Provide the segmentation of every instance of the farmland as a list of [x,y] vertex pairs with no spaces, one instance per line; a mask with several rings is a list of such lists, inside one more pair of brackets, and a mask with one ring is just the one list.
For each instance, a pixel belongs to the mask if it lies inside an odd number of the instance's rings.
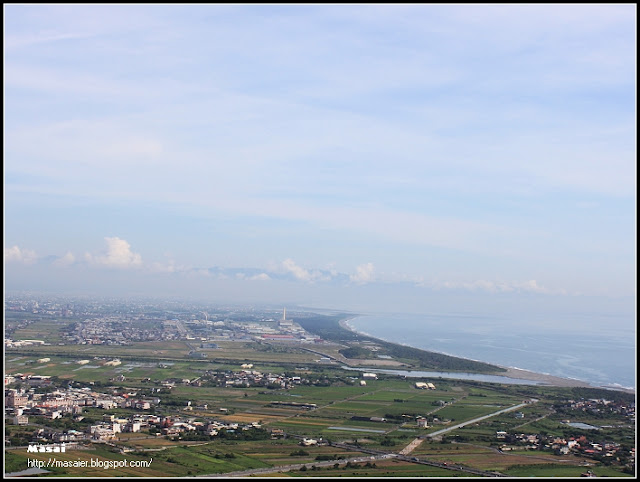
[[[471,476],[496,471],[508,476],[578,476],[590,469],[597,476],[632,476],[629,454],[635,443],[635,432],[627,407],[634,402],[630,394],[601,389],[489,383],[438,378],[415,379],[383,374],[364,382],[362,372],[324,360],[296,343],[241,341],[220,341],[215,348],[201,348],[206,357],[193,358],[193,341],[182,340],[144,341],[127,345],[55,344],[23,346],[5,351],[6,373],[18,376],[12,387],[28,389],[30,377],[45,376],[50,384],[30,389],[34,394],[44,398],[55,390],[61,398],[70,389],[95,393],[97,398],[120,400],[109,407],[82,406],[80,419],[67,412],[52,420],[45,413],[29,416],[28,425],[6,425],[6,472],[25,470],[30,460],[49,460],[51,454],[27,453],[25,447],[43,428],[53,433],[76,431],[84,434],[89,425],[102,423],[105,416],[125,420],[147,416],[179,423],[193,428],[169,433],[166,425],[149,425],[136,432],[116,432],[107,440],[84,439],[79,448],[56,454],[57,461],[98,461],[96,467],[47,467],[52,476],[131,476],[172,477],[237,473],[267,476],[283,468],[285,476],[360,476],[364,477]],[[17,317],[13,333],[27,339],[63,340],[68,323],[48,319],[27,323]],[[573,439],[582,441],[582,447],[605,446],[615,456],[594,456],[592,451],[558,451]],[[569,426],[566,419],[598,426],[597,433]],[[157,399],[145,409],[126,403],[126,399]],[[207,435],[202,428],[215,421],[219,434]],[[321,352],[337,354],[339,345],[328,344]],[[416,389],[416,381],[433,383],[433,389]],[[418,438],[408,457],[397,456]],[[435,432],[482,418],[439,435]],[[507,408],[519,407],[518,412],[496,413]],[[103,468],[110,461],[121,466]]]

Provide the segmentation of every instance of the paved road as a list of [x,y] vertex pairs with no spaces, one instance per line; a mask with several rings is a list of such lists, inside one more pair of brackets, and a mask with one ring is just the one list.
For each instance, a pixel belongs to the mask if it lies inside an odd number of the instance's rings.
[[[410,462],[427,465],[484,476],[497,477],[502,477],[505,475],[495,472],[490,472],[457,465],[449,465],[415,457],[409,457],[408,454],[423,440],[419,438],[414,440],[399,453],[390,453],[384,451],[364,448],[342,443],[331,443],[330,445],[349,450],[353,450],[371,454],[370,456],[347,459],[353,463],[384,459],[391,457]],[[221,474],[209,474],[203,476],[210,477],[241,477],[278,472],[287,472],[293,470],[298,470],[305,465],[309,468],[313,465],[320,467],[332,466],[338,461],[322,461],[303,464],[296,464]],[[431,438],[467,425],[504,413],[516,410],[539,400],[533,399],[528,403],[523,403],[497,411],[487,415],[474,419],[425,435]],[[343,459],[339,463],[345,463],[348,461]],[[303,438],[299,436],[296,438]]]
[[402,455],[407,455],[410,453],[425,440],[422,438],[416,438],[398,453]]
[[[426,435],[427,437],[432,438],[442,434],[482,420],[504,413],[510,412],[529,405],[530,403],[525,402],[511,407],[506,408],[490,414],[449,427]],[[532,402],[537,402],[537,400],[532,400]]]

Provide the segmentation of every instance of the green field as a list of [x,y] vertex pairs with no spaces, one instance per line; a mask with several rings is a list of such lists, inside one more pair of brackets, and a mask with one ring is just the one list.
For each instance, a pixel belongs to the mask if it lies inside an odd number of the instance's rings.
[[[71,476],[99,477],[104,476],[138,476],[142,474],[157,477],[199,475],[223,473],[254,468],[268,467],[271,465],[256,458],[247,456],[234,450],[234,447],[221,446],[213,448],[209,445],[186,447],[177,447],[158,452],[134,453],[123,454],[102,447],[92,450],[69,451],[55,454],[56,459],[62,461],[88,460],[95,459],[103,461],[128,461],[129,466],[133,461],[149,461],[149,468],[120,467],[116,468],[87,468],[46,469],[58,474],[67,474]],[[19,469],[27,466],[27,455],[24,451],[8,451],[10,463],[10,467]],[[51,454],[36,454],[30,453],[28,458],[46,461],[50,458]]]
[[[515,405],[530,397],[539,398],[539,402],[523,407],[524,419],[516,419],[513,413],[501,414],[447,433],[442,441],[426,440],[412,452],[416,456],[522,477],[576,477],[586,470],[582,457],[558,457],[547,451],[498,453],[496,431],[527,433],[541,432],[559,436],[580,432],[559,422],[568,416],[555,412],[552,405],[558,400],[602,395],[602,391],[584,391],[553,387],[511,386],[452,380],[434,379],[436,390],[416,390],[413,380],[384,376],[360,386],[361,373],[330,366],[319,366],[311,363],[317,356],[289,346],[269,347],[252,343],[220,343],[220,349],[207,350],[209,357],[203,360],[188,359],[189,346],[183,341],[137,343],[130,346],[39,346],[7,351],[5,358],[6,372],[45,375],[86,383],[93,382],[95,391],[127,390],[149,397],[152,388],[159,389],[160,404],[152,410],[156,413],[240,423],[259,422],[267,429],[284,429],[288,434],[327,440],[357,442],[364,446],[398,453],[416,437]],[[54,475],[85,476],[189,476],[230,472],[256,468],[302,463],[307,465],[308,471],[292,471],[281,476],[365,477],[470,476],[456,471],[394,460],[377,460],[375,467],[359,463],[357,467],[334,466],[312,469],[317,457],[332,455],[348,458],[364,454],[328,446],[304,447],[303,454],[294,454],[301,449],[296,438],[236,442],[223,439],[194,443],[137,433],[120,435],[117,446],[135,450],[124,455],[101,444],[93,445],[94,450],[76,451],[56,456],[61,459],[154,461],[145,469],[53,469]],[[298,385],[287,390],[262,387],[215,387],[211,382],[200,386],[185,385],[180,380],[200,377],[208,370],[240,370],[240,363],[254,363],[253,370],[277,373],[295,373],[314,381],[318,385]],[[601,438],[634,445],[634,428],[619,428],[629,420],[619,417],[605,418],[586,413],[571,420],[610,426],[599,432]],[[55,335],[63,325],[47,321],[37,328],[30,325],[18,332],[26,338]],[[27,458],[24,450],[5,450],[6,470],[24,470]],[[83,415],[90,419],[99,420],[105,412],[122,417],[138,412],[132,409],[114,409],[107,412],[97,408],[86,408]],[[624,476],[620,468],[606,466],[596,464],[589,468],[598,476]],[[282,405],[270,405],[272,401],[313,403],[319,407],[314,410]],[[35,416],[31,421],[58,426],[72,422],[69,418],[52,422]],[[417,429],[416,415],[429,417],[431,428]],[[36,428],[7,426],[5,434],[11,436]],[[121,358],[122,364],[115,367],[98,365],[111,358]],[[385,423],[353,419],[353,417],[387,417]],[[177,379],[176,385],[169,389],[161,386],[161,380]],[[186,413],[184,408],[189,400],[193,406],[208,405]],[[75,361],[89,359],[89,365],[80,366]],[[42,357],[52,358],[48,363],[36,363]],[[431,423],[434,417],[446,422],[442,424]],[[45,454],[28,454],[32,458],[41,458]],[[122,374],[125,381],[111,381]],[[161,360],[168,368],[159,367]],[[295,370],[304,365],[308,370]]]
[[504,473],[510,476],[517,477],[579,477],[588,470],[592,471],[596,477],[619,477],[624,476],[631,477],[631,474],[625,474],[618,470],[612,468],[602,467],[580,467],[548,464],[546,465],[516,465],[507,469]]

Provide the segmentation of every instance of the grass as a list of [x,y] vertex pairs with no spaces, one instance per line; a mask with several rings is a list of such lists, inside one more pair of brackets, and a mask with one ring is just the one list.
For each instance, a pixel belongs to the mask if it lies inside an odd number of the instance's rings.
[[[499,430],[535,433],[540,430],[559,435],[569,428],[558,423],[561,415],[552,415],[535,422],[534,418],[547,414],[553,395],[564,392],[553,387],[496,387],[484,384],[434,379],[437,390],[418,390],[407,380],[380,377],[361,387],[355,379],[352,386],[346,377],[362,375],[331,367],[309,373],[312,379],[325,375],[334,382],[338,377],[348,383],[338,386],[298,386],[287,391],[252,388],[193,387],[178,384],[169,393],[162,388],[160,399],[182,401],[191,400],[193,405],[207,403],[209,409],[182,414],[235,422],[262,421],[269,428],[283,428],[288,432],[315,438],[322,437],[336,441],[356,438],[368,447],[379,447],[384,435],[371,432],[328,430],[330,426],[392,430],[389,436],[397,442],[392,451],[399,451],[416,436],[426,434],[430,430],[417,430],[413,418],[407,418],[408,424],[397,431],[400,422],[382,423],[352,420],[351,415],[374,416],[433,413],[436,417],[454,419],[456,424],[518,403],[528,396],[543,399],[539,403],[522,409],[526,419],[515,419],[512,413],[497,416],[447,434],[464,436],[466,441],[480,443],[495,442],[495,432]],[[96,469],[91,471],[76,469],[56,470],[56,475],[85,476],[152,476],[157,477],[203,475],[302,462],[307,464],[309,471],[279,474],[283,476],[363,477],[470,476],[459,472],[396,461],[376,461],[376,468],[368,467],[348,468],[311,470],[318,454],[343,453],[345,457],[357,456],[355,452],[342,452],[334,447],[308,447],[309,456],[295,457],[289,454],[299,448],[295,439],[236,443],[220,440],[203,445],[191,445],[167,440],[163,437],[143,438],[138,434],[121,434],[121,443],[138,449],[169,447],[161,452],[118,454],[101,446],[96,450],[64,453],[69,460],[91,457],[101,460],[154,460],[149,468]],[[7,372],[30,372],[46,375],[68,376],[80,381],[94,381],[109,384],[109,379],[120,373],[126,377],[126,381],[116,383],[132,390],[151,388],[155,383],[142,384],[141,379],[194,378],[207,370],[240,370],[238,360],[254,363],[254,370],[279,373],[293,370],[292,366],[312,366],[305,362],[295,365],[257,360],[267,352],[255,352],[245,343],[227,343],[219,350],[209,350],[209,360],[186,360],[187,347],[183,342],[158,343],[141,343],[131,347],[87,346],[58,346],[34,347],[32,351],[6,352]],[[561,464],[556,456],[543,452],[531,452],[499,454],[488,448],[462,444],[442,444],[425,440],[413,453],[442,461],[452,461],[487,470],[497,470],[512,476],[578,476],[585,470],[577,457],[575,463]],[[78,359],[89,359],[95,364],[94,356],[122,359],[122,366],[71,370],[80,367],[72,362]],[[5,467],[9,472],[26,469],[26,453],[6,449]],[[271,400],[315,403],[321,408],[311,411],[285,407],[266,407]],[[615,467],[597,467],[591,469],[599,476],[625,476]],[[161,358],[173,358],[171,368],[161,369],[157,365]],[[86,415],[99,416],[105,411],[85,408]],[[167,413],[176,408],[161,404],[156,411]],[[51,362],[45,364],[29,363],[43,357],[51,357]],[[596,420],[597,424],[619,424],[620,420]],[[453,402],[442,408],[432,403],[441,400]],[[115,409],[108,412],[121,415],[134,411]],[[231,411],[225,416],[219,410],[223,406]],[[578,420],[571,416],[573,421],[595,422],[590,419]],[[297,355],[291,351],[277,356]],[[432,431],[447,427],[439,424]],[[610,432],[603,430],[598,433],[605,436]],[[28,454],[34,459],[41,454]],[[236,457],[224,457],[232,452]]]
[[499,408],[473,405],[462,405],[454,404],[449,406],[448,406],[437,412],[437,417],[441,419],[448,419],[458,423],[478,417],[490,414],[500,409]]
[[[88,467],[54,468],[45,468],[59,475],[91,477],[135,476],[158,477],[215,474],[272,466],[267,463],[256,458],[235,452],[228,447],[217,444],[213,447],[209,444],[197,446],[172,448],[159,452],[148,452],[143,455],[136,453],[123,454],[100,447],[95,450],[81,450],[55,454],[55,459],[61,461],[86,461]],[[51,458],[51,454],[29,453],[28,458],[26,452],[9,449],[7,458],[13,471],[23,470],[27,468],[27,458],[42,460],[46,463]],[[91,461],[116,462],[126,461],[128,466],[112,468],[91,467]],[[147,468],[131,467],[131,465],[142,461],[149,463]]]
[[345,467],[345,463],[341,462],[338,469],[334,469],[333,466],[327,467],[320,467],[316,470],[312,470],[312,464],[307,464],[307,471],[296,470],[286,473],[290,476],[295,477],[396,477],[445,477],[468,476],[472,475],[431,466],[398,461],[386,461],[376,460],[371,463],[375,463],[375,467],[366,467],[366,464],[361,462],[356,464],[356,467]]
[[569,466],[553,464],[545,465],[515,465],[504,471],[505,474],[516,477],[578,477],[590,469],[597,477],[621,477],[626,476],[630,477],[633,475],[625,474],[616,468],[600,467],[585,467]]

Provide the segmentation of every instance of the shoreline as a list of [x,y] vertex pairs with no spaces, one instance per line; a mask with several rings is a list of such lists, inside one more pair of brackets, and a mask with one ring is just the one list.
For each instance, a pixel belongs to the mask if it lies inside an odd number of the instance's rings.
[[[581,380],[560,377],[542,373],[535,372],[519,368],[499,365],[500,364],[490,363],[506,370],[506,372],[491,375],[518,380],[526,380],[539,382],[542,384],[557,387],[575,387],[596,388],[621,391],[635,394],[635,390],[623,387],[617,388],[611,387],[595,386],[585,381]],[[366,336],[390,343],[397,343],[379,338],[360,332],[351,326],[348,322],[362,315],[357,315],[339,321],[339,325],[344,329],[360,335]],[[473,361],[478,361],[458,356],[454,357]],[[421,348],[417,348],[424,351],[428,351]],[[477,375],[483,375],[481,372]]]

